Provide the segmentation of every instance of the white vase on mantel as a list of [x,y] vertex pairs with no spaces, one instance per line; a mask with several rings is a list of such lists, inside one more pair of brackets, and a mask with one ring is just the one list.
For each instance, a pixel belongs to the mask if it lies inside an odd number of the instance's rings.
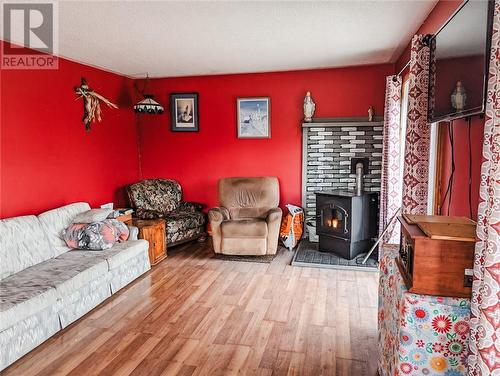
[[314,114],[315,110],[315,104],[313,100],[312,101],[311,93],[307,92],[305,97],[304,98],[303,111],[304,109],[304,121],[307,122],[312,122],[312,118]]

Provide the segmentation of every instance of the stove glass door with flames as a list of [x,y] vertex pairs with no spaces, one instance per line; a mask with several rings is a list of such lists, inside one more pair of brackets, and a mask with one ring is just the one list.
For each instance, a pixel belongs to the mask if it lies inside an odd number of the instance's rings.
[[332,204],[322,208],[322,223],[323,231],[332,233],[341,234],[345,234],[348,232],[347,225],[347,220],[348,216],[347,211],[343,208],[336,205]]

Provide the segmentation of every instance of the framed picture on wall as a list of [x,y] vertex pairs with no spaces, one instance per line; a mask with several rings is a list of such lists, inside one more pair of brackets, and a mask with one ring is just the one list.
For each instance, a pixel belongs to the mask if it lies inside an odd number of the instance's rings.
[[171,120],[171,130],[177,132],[199,132],[199,126],[198,99],[198,93],[172,93],[170,96]]
[[270,97],[253,97],[251,98],[237,98],[237,136],[242,139],[249,138],[249,139],[256,138],[271,138],[270,119]]

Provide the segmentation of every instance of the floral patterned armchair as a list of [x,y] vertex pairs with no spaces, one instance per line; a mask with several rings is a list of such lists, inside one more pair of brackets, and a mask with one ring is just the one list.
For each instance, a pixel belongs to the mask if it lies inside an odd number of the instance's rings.
[[203,205],[198,203],[182,201],[182,192],[180,184],[176,180],[160,179],[147,179],[131,185],[127,189],[127,191],[131,205],[136,211],[136,217],[143,219],[150,219],[163,218],[167,221],[166,228],[166,242],[170,246],[197,239],[205,236],[205,230],[206,216],[202,211]]

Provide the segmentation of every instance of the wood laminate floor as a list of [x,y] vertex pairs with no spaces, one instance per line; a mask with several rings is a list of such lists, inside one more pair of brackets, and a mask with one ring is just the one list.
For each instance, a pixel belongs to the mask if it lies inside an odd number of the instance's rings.
[[289,265],[293,254],[281,248],[277,258],[270,264],[225,261],[212,258],[211,245],[192,243],[169,252],[169,257],[155,267],[148,273],[106,301],[74,324],[60,332],[4,371],[2,375],[149,375],[303,375],[307,376],[330,375],[376,375],[377,349],[377,273],[294,267]]

